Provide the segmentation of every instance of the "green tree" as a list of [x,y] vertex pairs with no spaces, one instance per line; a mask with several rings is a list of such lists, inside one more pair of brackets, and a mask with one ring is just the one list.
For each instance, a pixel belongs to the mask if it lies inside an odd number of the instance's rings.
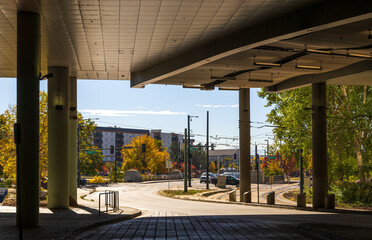
[[[98,172],[102,170],[103,164],[102,160],[104,156],[102,155],[102,151],[96,150],[96,154],[89,154],[85,151],[80,151],[79,153],[80,167],[80,171],[81,175],[86,175],[93,176],[98,174]],[[96,126],[95,122],[90,119],[83,119],[81,113],[78,113],[78,121],[79,143],[79,149],[97,149],[97,147],[93,145],[94,139],[94,131]]]
[[[357,176],[362,182],[371,175],[372,162],[371,157],[371,151],[372,105],[372,87],[362,86],[335,86],[327,85],[327,120],[328,142],[329,170],[330,181],[342,180],[351,176]],[[267,105],[274,108],[268,115],[268,121],[276,126],[273,130],[275,137],[275,142],[286,159],[296,156],[297,167],[299,166],[296,152],[300,149],[304,149],[304,167],[309,170],[312,166],[312,156],[311,152],[312,148],[311,97],[311,86],[290,91],[279,93],[268,93],[263,90],[258,95],[267,100]]]

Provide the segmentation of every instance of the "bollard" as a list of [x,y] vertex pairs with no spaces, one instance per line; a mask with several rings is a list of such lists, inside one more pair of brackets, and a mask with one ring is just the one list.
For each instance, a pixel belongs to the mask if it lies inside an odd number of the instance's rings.
[[232,202],[236,202],[236,190],[233,190],[229,192],[229,201]]
[[274,205],[275,203],[275,191],[272,191],[268,193],[267,196],[267,204],[271,204]]
[[325,203],[325,208],[328,209],[335,209],[335,194],[329,194],[326,196]]
[[298,194],[297,197],[297,207],[306,207],[306,193],[300,193],[302,194]]
[[243,196],[243,201],[246,203],[251,203],[251,191],[247,191],[249,192],[245,192]]

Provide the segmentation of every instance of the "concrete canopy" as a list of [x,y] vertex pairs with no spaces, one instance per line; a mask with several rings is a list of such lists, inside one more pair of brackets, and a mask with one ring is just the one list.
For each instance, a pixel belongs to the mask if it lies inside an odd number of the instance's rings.
[[[41,56],[42,74],[47,74],[47,66],[67,66],[79,79],[130,80],[132,87],[143,87],[149,83],[181,85],[211,90],[215,87],[238,88],[260,87],[276,85],[284,81],[290,88],[311,84],[301,77],[315,73],[319,75],[349,66],[348,74],[344,76],[339,74],[328,81],[328,74],[322,77],[332,84],[341,84],[372,85],[371,71],[365,61],[361,70],[357,62],[371,60],[372,39],[369,31],[372,27],[372,2],[368,0],[322,0],[295,1],[291,0],[242,0],[222,1],[192,0],[188,1],[176,0],[161,1],[157,0],[68,0],[64,1],[58,0],[4,0],[0,6],[0,77],[16,77],[16,15],[19,10],[40,12],[42,28],[42,51]],[[270,67],[258,66],[253,63],[278,63],[281,67]],[[321,67],[321,70],[299,69],[295,65]],[[314,52],[309,50],[324,50],[324,52]]]

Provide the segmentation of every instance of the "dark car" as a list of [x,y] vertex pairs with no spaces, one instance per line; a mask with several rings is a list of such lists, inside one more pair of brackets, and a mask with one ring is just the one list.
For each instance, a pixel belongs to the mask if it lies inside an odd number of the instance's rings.
[[[240,183],[239,179],[233,176],[229,175],[227,175],[226,178],[226,185],[236,185],[238,187],[239,185],[239,181]],[[217,182],[217,178],[213,178],[215,179],[211,179],[211,183],[215,184],[216,186]]]
[[[203,173],[201,177],[200,178],[200,183],[201,183],[205,182],[206,184],[207,180],[207,177],[206,173]],[[214,174],[213,173],[209,173],[209,181],[211,182],[212,179],[216,178]]]

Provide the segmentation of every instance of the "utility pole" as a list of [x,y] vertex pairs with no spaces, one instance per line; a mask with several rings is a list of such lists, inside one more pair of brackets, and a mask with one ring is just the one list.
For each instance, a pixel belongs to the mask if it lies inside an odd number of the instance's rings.
[[190,150],[191,141],[190,140],[190,123],[191,117],[192,116],[188,115],[188,145],[187,149],[188,155],[188,165],[189,163],[188,175],[189,187],[191,187],[191,180],[192,168],[191,164],[192,165]]
[[259,202],[259,156],[257,150],[257,145],[255,142],[255,151],[256,165],[256,169],[257,175],[256,173],[257,179],[257,194],[258,204]]
[[269,140],[268,139],[264,141],[268,142],[267,143],[266,157],[265,164],[265,168],[267,166],[267,162],[269,157]]
[[187,170],[188,154],[188,136],[187,129],[185,129],[185,131],[184,136],[185,134],[184,141],[184,192],[187,192]]
[[206,185],[206,189],[209,189],[209,111],[207,111],[207,137],[206,142],[207,148],[206,153],[207,171],[206,169],[207,178]]

